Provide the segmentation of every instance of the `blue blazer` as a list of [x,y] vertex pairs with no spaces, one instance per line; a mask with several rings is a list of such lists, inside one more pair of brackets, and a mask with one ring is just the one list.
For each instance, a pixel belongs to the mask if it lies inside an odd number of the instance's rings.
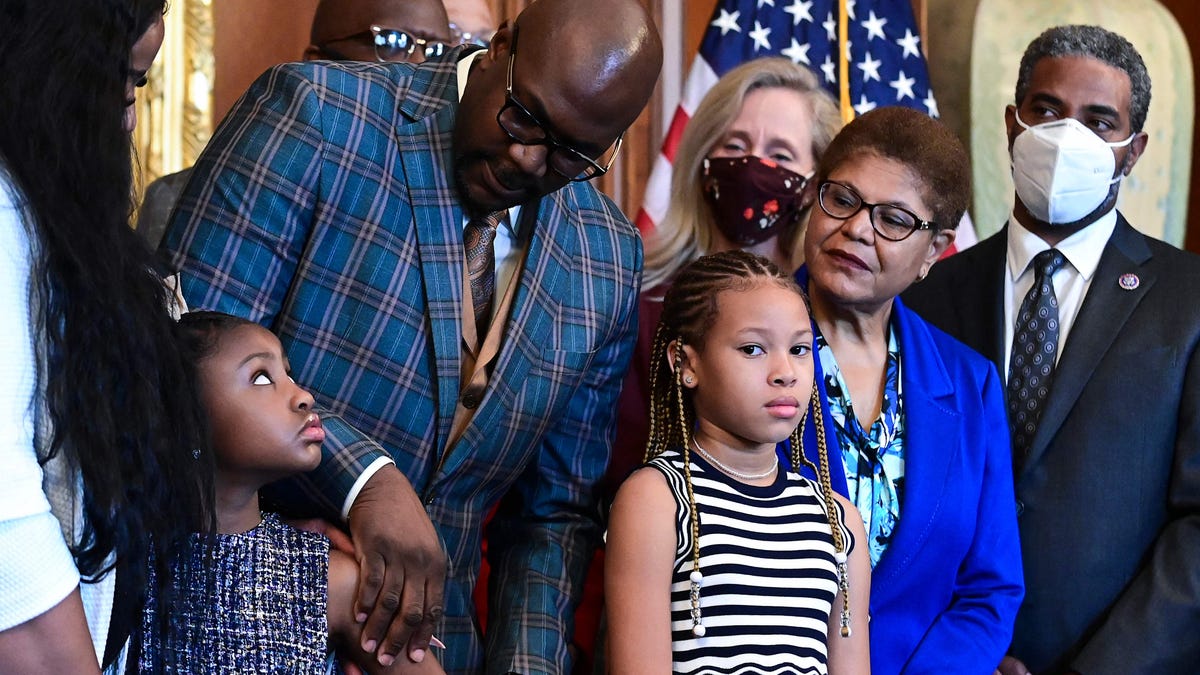
[[[897,298],[891,311],[901,355],[902,400],[905,419],[905,474],[899,522],[892,542],[873,571],[871,585],[871,665],[875,675],[931,673],[991,674],[1006,652],[1024,590],[1012,475],[1010,442],[1001,381],[991,362],[917,316]],[[846,482],[818,359],[814,358],[835,489],[846,495]],[[815,423],[806,424],[805,455],[817,463]],[[807,270],[802,267],[796,277],[806,287]]]

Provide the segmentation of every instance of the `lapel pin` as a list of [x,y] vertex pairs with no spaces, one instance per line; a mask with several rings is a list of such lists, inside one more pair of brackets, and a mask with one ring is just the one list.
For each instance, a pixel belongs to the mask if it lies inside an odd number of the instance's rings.
[[1121,275],[1118,282],[1120,287],[1125,290],[1130,291],[1137,289],[1140,284],[1140,279],[1135,273],[1126,273]]

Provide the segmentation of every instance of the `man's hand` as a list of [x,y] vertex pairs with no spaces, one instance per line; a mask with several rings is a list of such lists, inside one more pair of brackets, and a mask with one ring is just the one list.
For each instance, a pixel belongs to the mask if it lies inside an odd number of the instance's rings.
[[391,665],[407,644],[409,660],[419,663],[424,659],[436,624],[441,620],[447,560],[438,535],[410,483],[394,466],[387,466],[375,473],[366,483],[351,507],[348,520],[360,568],[359,586],[354,609],[356,621],[364,624],[360,642],[364,651],[374,652],[381,665]]
[[1031,675],[1029,670],[1023,662],[1017,658],[1012,656],[1005,656],[995,671],[993,675]]

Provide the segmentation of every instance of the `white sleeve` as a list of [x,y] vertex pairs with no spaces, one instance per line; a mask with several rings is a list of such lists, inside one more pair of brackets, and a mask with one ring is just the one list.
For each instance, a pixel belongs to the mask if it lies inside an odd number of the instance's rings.
[[63,539],[57,519],[48,511],[37,515],[11,520],[0,521],[0,631],[6,630],[37,617],[57,605],[79,585],[79,576],[72,557]]
[[371,477],[382,468],[390,464],[395,464],[394,460],[388,457],[379,457],[373,462],[361,473],[352,486],[344,501],[341,512],[342,521],[348,521],[350,511],[358,495]]
[[0,313],[6,324],[0,332],[0,427],[5,432],[0,435],[0,630],[22,623],[53,607],[78,584],[78,574],[42,486],[42,470],[37,460],[34,439],[35,398],[37,394],[36,359],[30,302],[32,247],[22,221],[22,211],[15,205],[11,188],[0,172]]

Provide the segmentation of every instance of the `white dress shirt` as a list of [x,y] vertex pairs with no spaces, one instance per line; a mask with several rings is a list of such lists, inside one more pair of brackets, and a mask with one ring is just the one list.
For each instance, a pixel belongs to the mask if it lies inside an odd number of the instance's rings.
[[[1104,249],[1116,226],[1117,213],[1115,207],[1095,222],[1063,240],[1055,248],[1063,254],[1067,262],[1053,275],[1053,284],[1059,309],[1059,334],[1056,361],[1061,358],[1068,336],[1093,279]],[[1010,214],[1007,238],[1007,268],[1005,278],[1005,343],[1003,376],[1007,382],[1016,319],[1023,301],[1033,285],[1036,276],[1031,264],[1036,255],[1052,247],[1046,242],[1019,224],[1014,215]]]

